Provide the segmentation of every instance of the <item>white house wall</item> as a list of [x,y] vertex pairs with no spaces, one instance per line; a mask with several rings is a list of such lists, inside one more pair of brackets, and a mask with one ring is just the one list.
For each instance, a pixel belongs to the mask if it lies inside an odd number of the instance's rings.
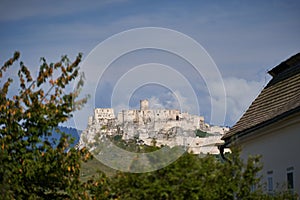
[[[300,149],[300,126],[299,119],[296,121],[290,121],[288,125],[287,122],[282,122],[273,126],[268,128],[268,130],[262,130],[265,134],[262,136],[242,141],[241,140],[242,148],[242,152],[241,156],[245,161],[249,155],[262,155],[261,162],[262,160],[263,166],[262,174],[263,176],[263,182],[267,184],[268,177],[272,177],[273,181],[273,189],[276,189],[277,182],[278,183],[286,187],[287,179],[287,172],[293,172],[294,180],[294,190],[300,195],[300,155],[299,157]],[[257,131],[254,135],[260,135]]]

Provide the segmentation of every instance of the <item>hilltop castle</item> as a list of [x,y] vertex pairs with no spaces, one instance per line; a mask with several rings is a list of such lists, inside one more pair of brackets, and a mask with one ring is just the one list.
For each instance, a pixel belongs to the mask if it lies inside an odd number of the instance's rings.
[[[130,110],[123,110],[118,113],[116,118],[112,108],[96,108],[94,111],[94,115],[89,117],[88,126],[86,130],[82,134],[80,141],[80,145],[84,145],[86,143],[94,142],[99,135],[122,135],[123,140],[137,138],[144,143],[149,145],[153,139],[156,139],[158,145],[166,145],[171,146],[182,145],[189,146],[190,150],[196,153],[204,152],[205,153],[218,153],[217,147],[209,146],[221,141],[219,140],[225,132],[228,131],[228,128],[215,126],[212,127],[208,124],[204,123],[204,117],[202,116],[192,115],[188,113],[182,113],[178,110],[174,109],[149,109],[149,100],[140,100],[140,109]],[[210,133],[210,137],[200,138],[196,136],[196,130],[201,130],[199,131]],[[205,145],[208,150],[203,150]]]

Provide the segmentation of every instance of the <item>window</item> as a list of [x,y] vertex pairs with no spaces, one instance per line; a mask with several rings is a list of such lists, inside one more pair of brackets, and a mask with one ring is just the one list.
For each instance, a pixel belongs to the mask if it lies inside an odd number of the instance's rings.
[[267,182],[268,191],[270,192],[273,191],[273,177],[268,177]]
[[267,186],[268,192],[272,192],[274,188],[273,187],[273,170],[271,170],[267,172]]
[[288,167],[287,170],[287,187],[288,189],[293,190],[294,188],[294,179],[293,175],[294,167]]
[[288,172],[287,175],[287,183],[288,189],[294,189],[294,183],[293,176],[293,172]]

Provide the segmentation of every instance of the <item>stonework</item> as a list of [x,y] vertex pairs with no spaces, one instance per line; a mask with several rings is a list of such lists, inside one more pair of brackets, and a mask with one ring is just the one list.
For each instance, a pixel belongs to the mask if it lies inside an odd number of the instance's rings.
[[114,111],[112,108],[96,108],[94,111],[94,120],[98,121],[100,124],[102,120],[110,120],[115,118]]
[[[122,135],[122,139],[126,140],[131,139],[137,139],[143,143],[148,145],[152,144],[154,138],[156,141],[156,145],[167,145],[171,147],[176,146],[186,146],[188,150],[197,154],[201,153],[208,154],[206,153],[219,154],[216,144],[223,142],[219,139],[229,130],[225,127],[211,126],[205,123],[203,116],[192,115],[188,113],[182,113],[178,110],[160,109],[155,110],[149,109],[149,104],[148,100],[140,100],[140,110],[123,110],[117,114],[117,117],[115,117],[113,108],[96,108],[94,111],[94,116],[89,117],[88,128],[81,133],[79,146],[83,146],[95,142],[106,135]],[[196,137],[196,130],[200,130],[207,133],[208,137]]]

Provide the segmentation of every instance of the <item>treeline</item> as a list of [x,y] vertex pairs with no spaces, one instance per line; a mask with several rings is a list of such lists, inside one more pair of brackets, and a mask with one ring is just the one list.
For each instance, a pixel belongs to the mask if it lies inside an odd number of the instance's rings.
[[297,198],[287,191],[281,192],[274,192],[272,196],[263,192],[264,188],[259,183],[259,178],[257,174],[261,168],[259,161],[259,157],[251,157],[245,165],[239,158],[238,150],[230,154],[227,155],[231,162],[223,162],[213,155],[209,155],[202,158],[192,154],[186,153],[173,163],[166,167],[153,172],[143,173],[130,173],[118,172],[113,176],[107,177],[104,173],[100,172],[97,176],[87,182],[86,185],[90,195],[96,199],[187,199],[200,199],[209,200],[213,199],[217,200],[222,199],[255,199],[259,200],[268,199],[295,199]]

